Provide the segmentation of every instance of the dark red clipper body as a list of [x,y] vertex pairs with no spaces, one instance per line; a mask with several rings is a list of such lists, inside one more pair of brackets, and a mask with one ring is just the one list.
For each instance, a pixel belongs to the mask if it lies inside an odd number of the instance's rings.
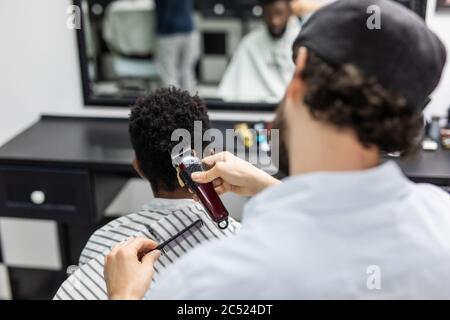
[[225,229],[228,225],[228,220],[229,214],[215,190],[212,183],[208,183],[202,184],[194,182],[191,177],[192,173],[196,172],[203,171],[203,167],[200,159],[189,154],[185,156],[181,155],[177,158],[173,158],[173,163],[176,168],[178,168],[180,177],[186,185],[189,188],[195,193],[205,208],[211,218],[221,229]]

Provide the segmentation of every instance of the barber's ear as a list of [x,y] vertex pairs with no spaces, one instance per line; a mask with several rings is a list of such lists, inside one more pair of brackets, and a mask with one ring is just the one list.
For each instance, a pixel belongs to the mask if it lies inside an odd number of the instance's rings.
[[136,157],[135,157],[132,162],[132,165],[134,169],[139,175],[141,178],[146,179],[146,178],[141,169],[140,166],[139,162]]
[[308,53],[308,49],[305,47],[300,47],[298,50],[298,52],[295,63],[296,65],[296,76],[300,76],[301,74],[304,70],[306,66]]
[[302,73],[306,67],[307,59],[307,47],[299,47],[295,61],[296,67],[294,76],[291,82],[288,87],[287,91],[286,98],[292,101],[299,101],[303,99],[304,89],[305,84],[302,77]]

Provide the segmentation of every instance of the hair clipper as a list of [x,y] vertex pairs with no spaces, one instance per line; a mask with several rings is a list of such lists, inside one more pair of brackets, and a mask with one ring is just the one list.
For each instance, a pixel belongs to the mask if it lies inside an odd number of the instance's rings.
[[202,184],[194,182],[191,177],[192,173],[202,171],[204,171],[201,160],[193,155],[192,149],[185,149],[179,154],[171,154],[172,163],[184,184],[195,193],[200,200],[209,215],[214,222],[218,224],[219,228],[224,229],[228,227],[228,218],[229,214],[215,190],[212,183],[208,183]]

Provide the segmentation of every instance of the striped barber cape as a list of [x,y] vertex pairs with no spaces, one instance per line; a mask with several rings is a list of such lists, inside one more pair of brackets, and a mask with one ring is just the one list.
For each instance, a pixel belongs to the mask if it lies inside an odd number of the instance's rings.
[[145,237],[160,243],[171,238],[201,218],[203,225],[193,231],[189,237],[185,237],[166,249],[154,266],[155,272],[153,279],[154,284],[158,283],[158,278],[164,270],[187,252],[204,242],[233,235],[239,230],[240,224],[230,217],[228,229],[220,230],[217,225],[211,220],[200,204],[188,199],[154,199],[145,206],[142,211],[116,219],[95,232],[90,238],[81,254],[78,267],[60,287],[53,300],[109,300],[103,275],[104,265],[104,258],[114,246],[132,237]]

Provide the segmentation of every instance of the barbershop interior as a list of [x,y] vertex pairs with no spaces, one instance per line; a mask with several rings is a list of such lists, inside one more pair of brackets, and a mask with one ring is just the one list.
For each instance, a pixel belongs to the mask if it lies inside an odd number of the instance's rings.
[[450,0],[0,0],[0,229],[0,300],[247,299],[450,299],[450,92]]

